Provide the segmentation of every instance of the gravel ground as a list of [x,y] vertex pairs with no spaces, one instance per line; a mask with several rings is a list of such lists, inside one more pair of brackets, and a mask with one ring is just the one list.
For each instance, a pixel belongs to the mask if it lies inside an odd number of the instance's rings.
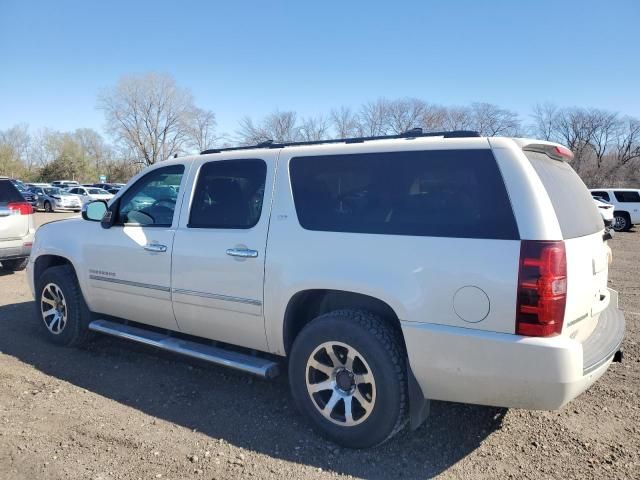
[[[58,348],[48,343],[40,331],[24,273],[0,275],[0,479],[217,479],[236,478],[309,479],[337,477],[398,478],[640,478],[640,351],[640,232],[618,234],[612,242],[614,263],[610,276],[611,287],[618,290],[627,321],[624,364],[614,364],[592,388],[559,411],[545,412],[500,409],[433,401],[430,419],[415,432],[405,432],[383,446],[365,451],[339,449],[316,436],[293,408],[285,377],[269,382],[220,368],[209,366],[102,336],[83,349]],[[64,214],[37,214],[38,223],[59,218]]]

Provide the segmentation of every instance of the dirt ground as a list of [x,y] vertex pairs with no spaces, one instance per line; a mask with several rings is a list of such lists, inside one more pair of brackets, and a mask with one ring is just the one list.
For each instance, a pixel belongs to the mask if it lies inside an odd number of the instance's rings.
[[[640,478],[640,232],[618,234],[611,243],[615,258],[609,285],[618,290],[627,321],[624,364],[615,364],[592,388],[559,411],[545,412],[500,409],[433,401],[430,419],[415,432],[405,432],[381,447],[360,452],[338,448],[315,435],[293,407],[285,377],[270,382],[102,336],[83,349],[58,348],[47,342],[40,329],[24,273],[0,275],[0,479],[225,479],[229,478],[314,479],[338,477],[379,478],[563,478]],[[36,214],[39,222],[62,218],[63,214]]]

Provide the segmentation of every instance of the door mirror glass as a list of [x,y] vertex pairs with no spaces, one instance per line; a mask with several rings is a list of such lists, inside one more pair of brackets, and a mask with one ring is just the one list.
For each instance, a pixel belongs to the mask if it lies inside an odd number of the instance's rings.
[[101,221],[103,218],[107,210],[107,204],[103,201],[99,200],[87,204],[85,209],[83,209],[82,216],[85,220],[94,221]]

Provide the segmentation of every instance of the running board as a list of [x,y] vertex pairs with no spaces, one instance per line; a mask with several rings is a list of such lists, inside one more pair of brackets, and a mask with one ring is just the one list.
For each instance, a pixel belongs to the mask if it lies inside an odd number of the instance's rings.
[[89,330],[136,342],[163,350],[187,356],[209,362],[214,364],[228,367],[265,378],[275,378],[279,373],[278,363],[270,360],[209,345],[203,344],[132,326],[106,320],[94,320],[89,325]]

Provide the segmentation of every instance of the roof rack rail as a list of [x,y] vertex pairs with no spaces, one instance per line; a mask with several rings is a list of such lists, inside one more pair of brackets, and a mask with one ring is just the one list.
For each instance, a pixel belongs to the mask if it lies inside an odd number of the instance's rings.
[[348,144],[355,143],[360,143],[377,140],[396,139],[409,139],[423,137],[461,138],[474,137],[479,137],[480,135],[477,131],[463,130],[459,130],[432,132],[423,132],[422,128],[416,127],[396,135],[357,137],[338,139],[329,139],[313,141],[281,142],[275,142],[271,139],[266,140],[254,145],[208,149],[201,152],[202,155],[232,151],[237,151],[261,148],[281,148],[295,146],[303,146],[344,143]]

